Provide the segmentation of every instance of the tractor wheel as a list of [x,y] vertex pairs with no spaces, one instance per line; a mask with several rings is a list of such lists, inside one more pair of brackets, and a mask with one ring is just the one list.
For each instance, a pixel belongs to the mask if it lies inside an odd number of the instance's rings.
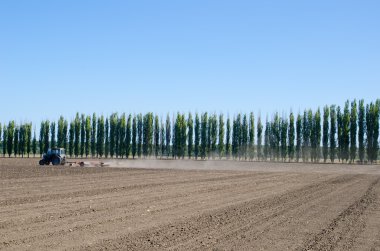
[[52,164],[55,165],[60,165],[61,160],[59,159],[61,158],[55,158],[52,160]]
[[40,160],[39,163],[39,165],[45,165],[45,161],[44,160]]

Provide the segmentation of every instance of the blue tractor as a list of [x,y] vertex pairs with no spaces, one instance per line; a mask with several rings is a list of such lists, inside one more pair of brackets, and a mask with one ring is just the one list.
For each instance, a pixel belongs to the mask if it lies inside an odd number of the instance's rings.
[[54,165],[64,165],[66,162],[66,158],[65,149],[63,148],[52,148],[47,151],[47,153],[43,154],[43,157],[39,162],[40,165],[50,165],[51,162]]

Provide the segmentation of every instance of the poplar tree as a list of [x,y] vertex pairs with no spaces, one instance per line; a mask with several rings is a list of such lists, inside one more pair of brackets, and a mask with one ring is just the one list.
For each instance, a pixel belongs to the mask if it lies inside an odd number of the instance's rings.
[[336,141],[337,123],[337,110],[334,104],[330,108],[330,149],[330,159],[332,163],[334,163],[336,155],[336,149],[337,145]]
[[[29,124],[26,124],[26,152],[28,156],[29,159],[30,156],[32,140],[32,123],[27,123]],[[1,125],[0,128],[1,130]],[[1,132],[0,134],[1,136]]]
[[49,141],[50,125],[50,124],[48,120],[46,120],[45,123],[44,130],[45,128],[44,135],[44,148],[45,146],[44,152],[47,153],[49,148],[50,148]]
[[218,131],[217,122],[217,118],[216,114],[212,114],[214,115],[210,116],[209,123],[210,121],[209,128],[210,126],[210,131],[211,149],[211,155],[213,159],[214,159],[217,152],[217,145]]
[[63,140],[64,142],[63,135],[64,124],[64,120],[63,116],[60,116],[59,120],[58,121],[57,138],[57,147],[62,148],[60,147],[64,147]]
[[128,116],[126,128],[125,147],[125,151],[126,157],[128,160],[131,150],[131,142],[132,124],[132,117],[130,113]]
[[13,145],[14,147],[13,151],[14,153],[14,157],[17,157],[19,144],[19,126],[15,126],[14,133],[14,141]]
[[3,130],[3,146],[2,144],[3,152],[3,156],[4,158],[7,152],[8,142],[8,133],[6,125],[4,123]]
[[91,133],[91,128],[92,130],[91,121],[91,116],[86,116],[85,125],[85,152],[86,158],[87,158],[91,151],[91,138],[92,140]]
[[[2,126],[0,122],[0,144],[3,145],[4,145],[4,138],[3,141],[1,140],[2,136]],[[4,151],[3,154],[4,156]]]
[[72,157],[74,153],[75,137],[75,121],[71,121],[70,123],[69,134],[69,153],[70,157]]
[[319,162],[320,158],[320,152],[321,134],[321,116],[320,109],[318,108],[314,116],[313,123],[313,158],[314,162]]
[[302,128],[302,137],[303,141],[302,148],[302,156],[303,162],[308,162],[310,143],[310,139],[311,129],[310,127],[311,121],[309,117],[309,113],[305,110],[304,112]]
[[203,113],[201,119],[201,140],[200,155],[202,159],[204,159],[206,158],[207,148],[207,127],[208,117],[207,112],[205,113]]
[[161,160],[164,157],[165,153],[166,146],[165,143],[165,128],[164,124],[161,119],[160,135],[160,139],[161,155]]
[[143,133],[143,120],[142,115],[141,113],[137,115],[137,131],[138,135],[137,146],[137,154],[140,159],[141,157],[142,151],[142,147],[143,137],[142,139]]
[[160,150],[160,124],[158,115],[155,115],[154,124],[154,142],[155,148],[154,146],[155,157],[158,158]]
[[97,120],[96,113],[94,112],[92,117],[92,121],[91,136],[91,154],[93,158],[96,154],[96,150],[97,146],[96,147],[96,142],[97,134],[96,136],[97,130]]
[[231,158],[230,157],[231,151],[231,125],[229,116],[228,115],[226,126],[226,137],[225,154],[227,159]]
[[84,114],[81,114],[81,118],[80,135],[80,142],[81,140],[80,147],[80,153],[81,157],[83,157],[85,153],[85,141],[86,137],[85,133],[86,127],[86,119]]
[[53,120],[53,123],[52,121],[50,127],[51,135],[50,137],[51,141],[51,148],[55,148],[56,146],[56,124]]
[[272,146],[274,153],[274,157],[276,157],[277,161],[280,159],[280,149],[281,131],[281,122],[278,114],[276,111],[272,125],[271,131],[273,136],[272,137]]
[[153,135],[153,114],[151,113],[146,113],[148,114],[144,115],[143,122],[143,156],[146,157],[150,156],[152,152],[152,148],[153,144],[152,145]]
[[295,134],[294,117],[293,112],[291,112],[289,118],[289,122],[288,139],[289,143],[288,144],[288,149],[289,161],[292,161],[294,158],[294,154],[295,150],[294,148]]
[[97,151],[97,156],[99,156],[102,158],[105,152],[105,125],[104,116],[102,115],[98,118],[97,127],[97,141],[96,139],[97,146],[96,153]]
[[187,132],[188,140],[188,150],[187,148],[188,154],[188,158],[191,159],[193,151],[193,134],[194,130],[192,114],[190,113],[189,112],[187,124],[188,128],[188,134]]
[[244,114],[242,124],[241,136],[242,142],[242,146],[241,151],[242,149],[241,156],[242,158],[243,156],[246,161],[248,157],[248,122],[248,120],[246,114]]
[[212,128],[213,125],[212,120],[212,116],[211,114],[208,118],[207,123],[207,129],[206,142],[207,147],[206,148],[206,155],[209,160],[211,156],[212,146]]
[[104,152],[105,158],[108,158],[108,156],[110,153],[110,123],[108,117],[106,117],[105,124],[105,129],[104,136],[105,140],[104,143],[104,147],[105,151]]
[[280,127],[281,133],[280,131],[281,137],[281,156],[283,163],[286,159],[287,155],[287,141],[288,127],[288,123],[286,119],[284,118],[282,118],[280,124],[281,122],[281,129]]
[[251,162],[254,158],[254,150],[255,152],[254,145],[254,134],[255,136],[254,116],[253,112],[250,113],[249,122],[249,146],[248,144],[249,158]]
[[7,133],[7,147],[8,157],[11,157],[13,149],[13,141],[14,137],[15,123],[14,121],[10,121],[8,124]]
[[224,117],[222,113],[219,116],[219,122],[218,139],[218,151],[219,159],[223,159],[222,158],[224,155],[224,132]]
[[34,129],[34,133],[32,143],[32,150],[33,156],[34,158],[37,152],[37,142],[36,133]]
[[137,119],[135,114],[132,121],[132,158],[134,159],[136,155],[137,151]]
[[113,158],[115,154],[116,144],[116,138],[117,140],[116,133],[116,129],[118,121],[118,117],[116,113],[112,113],[109,120],[109,151],[111,158]]
[[303,132],[302,125],[302,118],[300,114],[298,113],[297,117],[296,126],[296,160],[298,163],[301,157],[301,153],[302,137],[302,130]]
[[344,160],[348,161],[349,159],[349,155],[350,135],[350,118],[349,101],[346,101],[344,111],[342,122],[342,137],[343,149],[342,160]]
[[41,158],[44,150],[44,136],[45,128],[44,130],[45,124],[43,120],[40,125],[39,143],[39,148],[40,156]]
[[63,139],[63,146],[66,150],[67,149],[68,137],[68,122],[65,118],[64,122],[63,131],[62,141]]
[[261,116],[258,117],[257,128],[257,158],[259,161],[262,160],[262,140],[263,126],[261,120]]
[[357,122],[358,118],[357,111],[357,104],[355,99],[351,104],[350,126],[350,161],[351,163],[355,162],[357,149]]
[[360,100],[359,102],[359,106],[358,125],[358,134],[359,152],[359,159],[360,163],[364,163],[365,153],[365,147],[364,134],[366,129],[365,128],[365,111],[364,100]]
[[74,130],[74,154],[77,158],[79,154],[80,137],[81,121],[80,123],[79,113],[77,113],[74,122],[75,125]]
[[323,117],[323,136],[322,140],[323,144],[323,151],[322,149],[323,154],[323,158],[325,163],[327,162],[329,150],[328,148],[329,136],[329,121],[330,111],[328,106],[325,106],[323,112],[324,110]]
[[165,129],[166,137],[166,156],[169,157],[170,155],[171,139],[171,123],[170,119],[169,114],[167,114],[166,121]]
[[119,134],[118,132],[119,137],[118,138],[119,146],[117,154],[119,156],[122,158],[124,158],[124,154],[126,154],[126,137],[127,131],[126,133],[127,127],[127,119],[125,113],[123,113],[120,118],[119,121]]
[[195,135],[194,142],[194,153],[195,159],[198,159],[199,154],[200,138],[200,130],[201,128],[200,121],[198,113],[196,113],[195,120],[195,124],[194,137]]
[[366,121],[367,143],[367,152],[368,160],[371,164],[372,163],[377,161],[378,152],[379,148],[378,140],[379,136],[379,118],[380,102],[378,99],[375,104],[371,102],[368,106],[367,104],[366,115]]
[[267,117],[266,121],[264,137],[264,160],[267,161],[267,160],[270,155],[270,136],[271,138],[270,127],[271,127],[270,123]]

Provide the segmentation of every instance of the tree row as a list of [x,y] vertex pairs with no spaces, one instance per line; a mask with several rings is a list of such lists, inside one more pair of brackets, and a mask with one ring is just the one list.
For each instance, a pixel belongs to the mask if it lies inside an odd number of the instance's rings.
[[190,114],[177,113],[171,117],[167,115],[164,119],[152,113],[129,115],[115,113],[106,117],[102,115],[98,117],[95,113],[91,116],[77,113],[74,119],[70,121],[61,116],[57,122],[42,121],[39,127],[39,135],[37,139],[36,130],[32,136],[32,123],[26,123],[18,125],[12,121],[0,128],[0,138],[3,156],[25,156],[41,154],[54,147],[62,147],[67,149],[67,154],[72,157],[127,158],[164,158],[225,159],[271,161],[336,162],[377,162],[379,147],[379,126],[380,100],[366,104],[362,100],[358,101],[346,102],[343,107],[332,105],[314,111],[310,109],[296,115],[291,112],[289,116],[280,116],[276,113],[269,119],[263,122],[260,116],[256,119],[253,113],[247,114],[237,114],[232,119],[221,114],[210,113]]

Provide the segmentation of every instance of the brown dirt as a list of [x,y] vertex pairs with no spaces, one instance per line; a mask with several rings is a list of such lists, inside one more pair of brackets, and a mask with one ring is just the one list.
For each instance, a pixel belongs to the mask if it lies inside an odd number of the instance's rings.
[[36,159],[6,159],[0,159],[0,249],[11,250],[57,250],[61,249],[84,250],[242,250],[380,250],[380,166],[319,165],[276,163],[258,163],[223,161],[107,161],[116,168],[86,167],[38,167]]

